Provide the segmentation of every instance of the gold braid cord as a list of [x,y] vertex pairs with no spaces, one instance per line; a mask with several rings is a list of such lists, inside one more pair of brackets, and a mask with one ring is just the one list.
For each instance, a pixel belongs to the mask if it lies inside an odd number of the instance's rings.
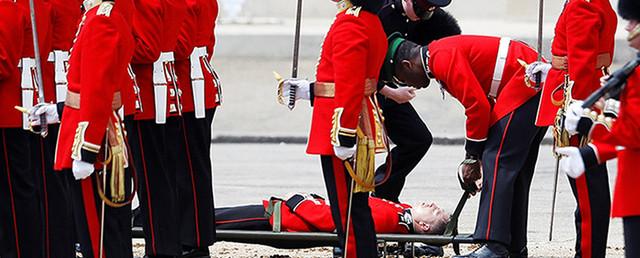
[[109,206],[115,208],[123,207],[131,203],[137,189],[137,182],[134,182],[134,189],[129,198],[126,198],[126,191],[125,186],[127,181],[125,170],[128,166],[127,157],[127,147],[124,138],[123,128],[120,121],[116,118],[116,122],[110,121],[107,132],[107,141],[108,145],[105,151],[105,160],[103,165],[104,169],[103,173],[110,172],[110,178],[109,183],[110,189],[110,197],[107,197],[104,191],[104,187],[101,180],[96,176],[97,182],[98,193],[101,199]]
[[357,130],[357,149],[355,159],[355,170],[349,161],[344,161],[344,164],[349,174],[354,180],[356,184],[353,191],[357,193],[360,192],[373,192],[376,186],[375,181],[375,144],[373,139],[369,139],[362,131],[359,127]]
[[[568,108],[574,101],[572,98],[572,89],[574,85],[574,81],[571,81],[567,73],[565,76],[564,83],[556,88],[552,94],[552,100],[553,104],[560,107],[556,115],[554,122],[553,134],[554,140],[554,148],[559,148],[564,147],[571,146],[571,141],[570,143],[571,136],[567,130],[565,129],[564,120],[566,116],[566,112]],[[560,89],[564,90],[563,91],[563,100],[557,100],[553,99],[553,93]],[[579,142],[579,147],[586,145],[589,141],[589,138],[586,136],[577,136],[580,137]]]

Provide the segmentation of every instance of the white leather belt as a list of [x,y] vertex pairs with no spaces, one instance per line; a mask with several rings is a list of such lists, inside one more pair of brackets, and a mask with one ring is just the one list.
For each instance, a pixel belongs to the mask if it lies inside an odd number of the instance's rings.
[[194,105],[195,117],[199,119],[205,117],[205,87],[204,76],[202,68],[202,62],[207,62],[207,54],[206,47],[195,47],[190,55],[191,77],[191,82],[193,99]]
[[56,87],[56,102],[63,102],[65,101],[68,84],[67,79],[67,65],[69,58],[69,51],[55,50],[48,55],[48,61],[54,63],[55,72],[54,75],[54,79]]
[[498,92],[501,82],[502,76],[504,71],[507,55],[508,55],[511,38],[507,37],[501,37],[500,42],[493,74],[490,90],[488,96],[489,98],[494,100],[497,98]]
[[[22,58],[17,66],[21,68],[21,81],[22,103],[22,108],[29,109],[33,107],[34,99],[34,94],[36,82],[35,81],[35,74],[36,70],[35,65],[35,58]],[[23,130],[29,130],[30,128],[28,117],[28,114],[23,114]]]
[[167,95],[167,88],[168,83],[172,80],[172,76],[171,76],[167,66],[174,60],[173,52],[162,52],[159,57],[157,61],[154,62],[153,67],[154,98],[155,110],[155,122],[158,124],[166,124],[167,102],[168,104]]

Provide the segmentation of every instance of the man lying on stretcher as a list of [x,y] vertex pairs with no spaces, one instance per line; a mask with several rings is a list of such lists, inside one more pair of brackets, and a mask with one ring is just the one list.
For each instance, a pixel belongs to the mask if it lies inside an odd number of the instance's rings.
[[[294,232],[333,232],[335,228],[328,202],[318,195],[312,194],[296,193],[282,199],[273,197],[268,200],[263,200],[262,204],[223,208],[215,208],[216,229],[255,230],[260,230]],[[414,207],[407,204],[397,203],[374,197],[369,197],[369,205],[371,209],[375,227],[376,233],[386,233],[437,234],[443,234],[449,219],[450,215],[434,203],[428,203],[424,202]]]

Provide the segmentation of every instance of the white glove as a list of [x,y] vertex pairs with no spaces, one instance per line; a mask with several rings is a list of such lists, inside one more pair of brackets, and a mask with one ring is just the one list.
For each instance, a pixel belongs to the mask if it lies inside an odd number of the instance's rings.
[[353,147],[333,146],[334,151],[335,155],[336,156],[342,160],[346,160],[354,156],[357,147],[355,144]]
[[541,71],[541,82],[545,82],[548,73],[552,66],[551,64],[539,61],[537,61],[528,65],[525,72],[527,78],[528,78],[533,82],[537,81],[536,80],[536,74]]
[[57,106],[56,104],[45,103],[41,103],[34,106],[28,110],[29,113],[28,118],[32,127],[39,126],[42,124],[41,117],[43,114],[45,115],[47,124],[52,124],[59,123],[59,120]]
[[95,169],[93,164],[80,160],[73,160],[72,166],[72,170],[74,177],[76,180],[80,180],[84,179],[88,177],[93,173]]
[[567,109],[565,113],[565,119],[564,123],[565,129],[570,135],[574,135],[578,133],[577,130],[578,124],[581,118],[584,111],[582,107],[583,101],[576,101],[572,103],[571,103]]
[[583,159],[578,148],[576,147],[565,147],[559,148],[556,151],[557,154],[562,155],[559,165],[559,170],[565,173],[572,178],[577,178],[583,175],[585,171],[585,167]]
[[295,98],[297,100],[302,99],[306,100],[310,100],[310,81],[304,79],[290,78],[284,80],[282,89],[282,93],[284,98],[288,99],[290,95],[290,90],[292,86],[296,87]]

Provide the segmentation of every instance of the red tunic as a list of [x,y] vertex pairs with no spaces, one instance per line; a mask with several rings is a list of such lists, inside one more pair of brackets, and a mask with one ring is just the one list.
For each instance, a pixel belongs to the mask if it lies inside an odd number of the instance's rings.
[[[552,125],[559,107],[552,105],[552,93],[554,89],[563,83],[565,74],[569,74],[570,79],[575,81],[572,93],[572,98],[580,100],[584,99],[601,86],[599,80],[602,75],[599,65],[609,66],[613,56],[615,37],[615,33],[617,26],[617,17],[608,0],[569,0],[557,22],[551,50],[553,56],[568,57],[568,70],[551,69],[544,84],[539,113],[536,125],[543,126]],[[553,99],[562,99],[562,89],[554,93]],[[598,55],[602,60],[598,62]]]
[[202,60],[202,67],[205,85],[205,105],[206,109],[216,108],[221,103],[221,92],[218,92],[220,85],[215,85],[212,69],[210,62],[213,58],[215,42],[215,23],[218,16],[218,4],[217,0],[198,0],[199,13],[197,21],[198,25],[195,38],[195,47],[205,47],[208,57],[206,60]]
[[200,62],[200,67],[204,84],[205,109],[215,108],[219,104],[218,88],[216,87],[211,65],[208,63],[212,54],[215,41],[214,30],[215,22],[218,12],[217,1],[205,0],[187,0],[188,9],[189,9],[187,17],[183,23],[178,41],[178,45],[175,52],[176,62],[176,71],[178,76],[180,89],[182,90],[182,96],[183,112],[194,112],[194,98],[192,90],[192,74],[191,76],[192,55],[195,48],[203,48],[202,56],[197,58]]
[[[126,68],[133,54],[134,42],[129,25],[124,17],[119,13],[118,9],[112,9],[111,2],[105,2],[100,5],[90,9],[85,14],[84,23],[80,25],[78,34],[70,57],[68,78],[69,92],[80,93],[80,110],[66,106],[62,117],[56,152],[55,169],[59,170],[71,168],[72,158],[72,146],[75,140],[84,151],[85,146],[100,146],[104,139],[107,126],[114,113],[112,107],[112,96],[121,90],[123,80],[126,76]],[[84,131],[80,125],[83,121],[87,123]],[[85,160],[84,154],[82,160],[92,163],[96,160]]]
[[613,125],[609,134],[594,136],[594,143],[599,163],[604,163],[606,160],[618,157],[618,174],[616,180],[613,201],[612,216],[617,217],[636,216],[640,216],[640,201],[637,199],[640,194],[640,189],[638,185],[640,182],[640,173],[636,170],[637,162],[640,158],[640,87],[640,68],[636,68],[635,72],[628,80],[624,91],[621,96],[619,116]]
[[196,34],[197,20],[198,12],[199,12],[196,0],[186,0],[187,9],[187,13],[180,29],[177,42],[174,53],[175,61],[175,68],[178,79],[179,87],[182,92],[181,97],[183,112],[194,112],[194,105],[191,87],[191,69],[190,56],[194,48]]
[[[317,198],[313,199],[306,199],[301,202],[294,209],[290,209],[287,205],[282,205],[281,212],[281,230],[289,232],[332,232],[336,229],[334,223],[331,217],[331,209],[324,199]],[[405,221],[405,217],[402,216],[406,210],[412,207],[407,204],[400,204],[374,197],[369,197],[369,205],[371,209],[376,233],[408,233],[414,230],[410,228],[412,222]],[[268,206],[269,200],[264,200],[263,203],[265,210]],[[273,215],[268,221],[273,225]]]
[[[355,132],[363,106],[365,87],[365,83],[377,80],[387,48],[386,35],[377,16],[373,14],[355,7],[339,13],[325,38],[316,74],[316,82],[335,83],[335,97],[315,97],[311,129],[306,153],[312,154],[329,155],[334,155],[332,142],[336,137],[331,133],[333,125],[336,131]],[[371,102],[367,101],[367,114],[373,116]],[[333,119],[334,113],[341,110],[342,114]]]
[[466,121],[466,138],[472,141],[479,142],[486,140],[489,128],[500,119],[516,109],[538,93],[535,89],[526,86],[524,78],[525,74],[524,69],[517,59],[530,63],[537,59],[537,53],[524,43],[517,41],[511,41],[495,103],[488,97],[490,90],[500,42],[499,37],[461,35],[449,37],[434,41],[428,46],[430,55],[429,62],[430,69],[435,78],[441,83],[442,87],[461,103],[465,107]]
[[139,87],[143,111],[135,116],[135,120],[150,120],[155,118],[153,72],[153,64],[158,58],[160,54],[164,23],[163,14],[165,9],[164,1],[148,0],[134,0],[135,11],[133,17],[133,30],[135,42],[135,48],[133,57],[131,63]]
[[[72,46],[80,19],[82,15],[80,6],[82,2],[75,0],[76,4],[69,4],[69,0],[50,0],[51,10],[51,27],[50,25],[51,47],[52,51],[64,51],[67,55]],[[42,69],[43,67],[43,78],[45,86],[45,98],[47,102],[52,102],[56,101],[56,95],[55,78],[56,74],[55,69],[55,57],[53,52],[49,52],[46,56],[43,56]],[[66,81],[66,75],[58,75],[61,79]],[[64,61],[62,66],[64,70]]]
[[21,57],[27,40],[31,38],[28,13],[25,13],[21,7],[17,4],[10,0],[0,0],[0,100],[0,109],[3,114],[0,118],[0,128],[18,128],[22,127],[22,114],[14,109],[14,106],[21,105],[21,88],[20,86],[21,76],[18,64]]

